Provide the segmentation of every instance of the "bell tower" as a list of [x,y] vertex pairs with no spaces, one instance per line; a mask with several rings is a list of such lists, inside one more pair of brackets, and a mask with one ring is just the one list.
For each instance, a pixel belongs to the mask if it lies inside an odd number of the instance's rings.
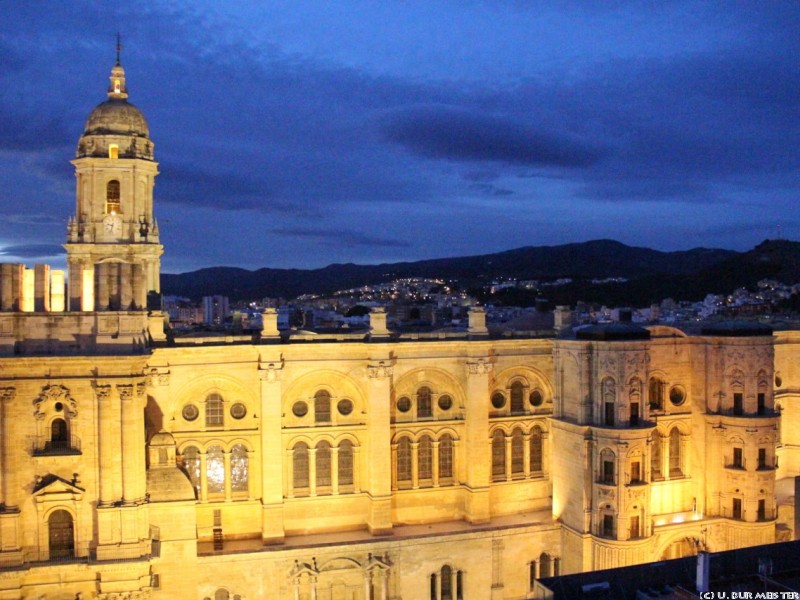
[[106,100],[94,109],[87,120],[84,131],[79,140],[75,159],[71,161],[75,168],[76,182],[76,212],[69,222],[66,247],[69,273],[69,311],[146,310],[148,292],[160,292],[160,256],[164,253],[153,211],[153,189],[159,166],[155,161],[147,123],[139,109],[129,102],[125,73],[120,61],[120,45],[118,40],[116,64],[111,69]]

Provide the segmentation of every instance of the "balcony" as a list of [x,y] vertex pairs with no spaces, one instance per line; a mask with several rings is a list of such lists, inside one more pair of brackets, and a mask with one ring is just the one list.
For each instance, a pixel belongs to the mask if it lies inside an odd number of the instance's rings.
[[58,439],[54,440],[44,436],[33,438],[31,451],[33,456],[52,456],[75,455],[82,455],[79,437],[71,435],[64,439]]

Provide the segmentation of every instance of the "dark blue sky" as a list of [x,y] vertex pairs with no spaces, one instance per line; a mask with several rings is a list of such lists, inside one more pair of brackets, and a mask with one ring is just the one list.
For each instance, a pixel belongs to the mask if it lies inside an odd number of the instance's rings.
[[746,250],[766,238],[800,239],[800,10],[796,2],[525,2],[521,0],[289,1],[216,2],[5,2],[0,27],[0,252],[4,261],[59,263],[67,217],[74,212],[74,179],[70,162],[88,113],[104,99],[117,29],[122,33],[130,99],[147,116],[161,172],[156,185],[156,211],[166,249],[162,270],[176,272],[214,265],[311,268],[338,262],[374,263],[493,252],[528,245],[549,245],[603,238],[666,250],[705,246]]

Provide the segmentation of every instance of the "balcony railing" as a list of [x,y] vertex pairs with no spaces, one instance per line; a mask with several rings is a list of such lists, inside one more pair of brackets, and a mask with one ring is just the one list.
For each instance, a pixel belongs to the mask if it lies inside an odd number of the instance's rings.
[[33,456],[48,456],[71,455],[78,455],[82,454],[81,449],[80,440],[77,436],[71,435],[65,440],[53,440],[45,436],[34,438],[32,445],[32,452]]

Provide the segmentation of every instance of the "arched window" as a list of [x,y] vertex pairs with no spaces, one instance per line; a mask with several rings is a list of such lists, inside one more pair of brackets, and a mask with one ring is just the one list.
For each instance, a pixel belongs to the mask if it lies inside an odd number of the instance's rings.
[[432,393],[430,387],[423,386],[418,389],[417,394],[417,419],[432,418]]
[[54,450],[64,450],[69,448],[69,438],[67,422],[61,418],[56,418],[52,421],[51,425],[50,448]]
[[206,455],[207,490],[209,494],[223,494],[225,491],[225,467],[222,448],[216,445],[208,448]]
[[551,557],[546,553],[542,553],[539,559],[539,578],[546,578],[552,576],[551,567]]
[[494,481],[505,480],[505,436],[502,430],[497,429],[493,434],[492,439],[492,475]]
[[603,425],[611,427],[615,425],[616,395],[616,388],[614,380],[610,378],[605,378],[602,383],[603,418]]
[[451,479],[453,476],[453,442],[452,438],[448,433],[441,436],[439,443],[439,475],[440,479]]
[[354,455],[352,442],[348,440],[344,440],[339,443],[338,460],[338,478],[340,486],[352,486],[354,483]]
[[118,214],[121,212],[120,199],[120,182],[117,180],[112,180],[107,183],[106,202],[106,214]]
[[431,480],[433,475],[432,472],[432,445],[430,436],[425,435],[420,438],[418,449],[418,476],[420,481]]
[[205,409],[206,415],[206,425],[214,427],[224,425],[224,410],[222,397],[218,393],[214,393],[207,396]]
[[191,446],[187,446],[182,453],[182,465],[184,470],[187,474],[195,490],[196,497],[200,498],[200,485],[201,481],[200,470],[200,458],[198,448]]
[[231,486],[232,492],[247,492],[249,488],[249,470],[247,449],[244,445],[238,444],[231,449]]
[[520,414],[524,413],[524,387],[522,383],[517,380],[510,385],[510,406],[511,414]]
[[222,588],[221,588],[216,591],[214,596],[214,600],[229,600],[230,596],[229,592],[226,590]]
[[680,432],[677,427],[673,427],[669,436],[669,455],[670,477],[679,477],[683,474],[681,464],[681,447]]
[[616,458],[614,454],[611,450],[606,448],[600,452],[600,465],[599,482],[606,484],[615,484],[616,480],[615,472],[616,472],[615,466]]
[[49,555],[50,559],[72,558],[74,555],[74,530],[73,519],[70,513],[65,510],[55,510],[50,516],[48,520],[49,540]]
[[542,431],[538,426],[534,426],[531,432],[530,441],[530,468],[531,472],[538,473],[543,471],[543,438]]
[[430,596],[431,600],[462,600],[463,596],[463,575],[461,571],[455,570],[448,565],[444,565],[439,572],[435,573],[430,576]]
[[309,487],[309,469],[308,446],[303,442],[298,442],[293,449],[293,487],[295,492],[300,492],[307,491]]
[[450,600],[453,598],[452,591],[452,570],[450,566],[446,565],[441,568],[441,600]]
[[648,385],[648,399],[651,410],[663,410],[664,406],[665,384],[662,380],[657,377],[650,377]]
[[524,472],[524,441],[522,432],[519,428],[515,428],[512,433],[511,452],[511,460],[512,475],[522,475]]
[[397,453],[397,482],[407,483],[412,481],[412,468],[411,447],[409,438],[403,437],[398,440]]
[[651,479],[655,481],[663,479],[662,454],[662,435],[656,430],[652,432],[651,443]]
[[331,445],[326,441],[320,441],[316,447],[316,484],[317,488],[331,486]]
[[315,423],[331,423],[331,397],[330,393],[324,390],[320,390],[314,395]]

